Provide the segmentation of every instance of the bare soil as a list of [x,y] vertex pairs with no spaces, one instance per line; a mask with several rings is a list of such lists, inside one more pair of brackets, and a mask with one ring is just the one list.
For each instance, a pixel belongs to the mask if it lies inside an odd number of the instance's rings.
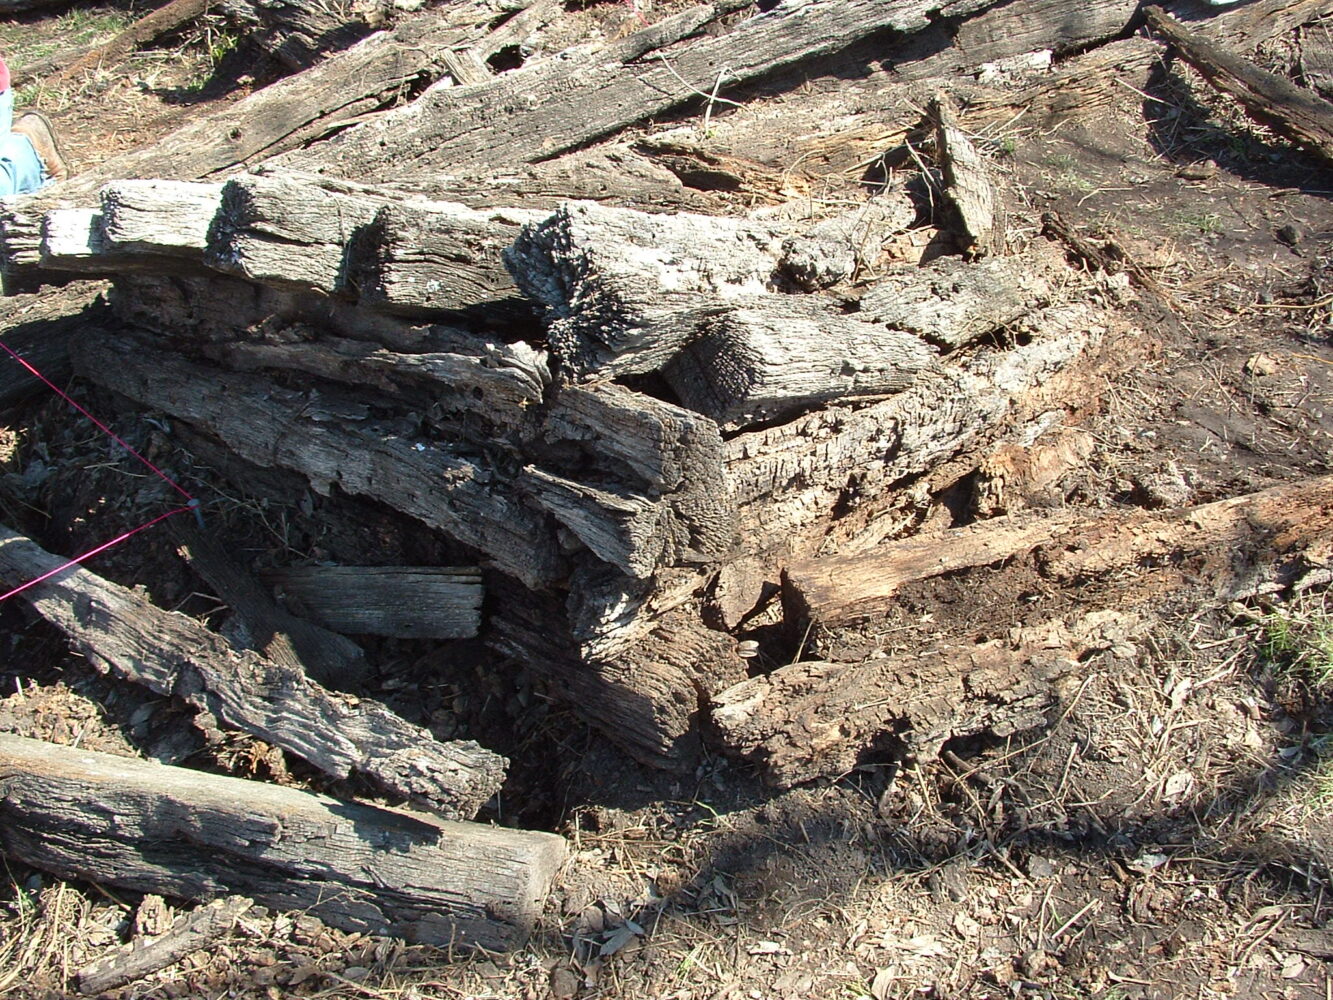
[[[929,764],[870,763],[841,778],[775,795],[744,767],[719,757],[682,780],[636,767],[566,712],[535,697],[520,667],[420,642],[382,641],[369,648],[377,670],[366,691],[444,737],[467,734],[514,757],[514,770],[491,820],[559,831],[575,854],[529,947],[511,956],[463,956],[335,931],[304,915],[251,911],[221,945],[115,994],[120,997],[649,997],[673,1000],[788,997],[1319,998],[1333,996],[1330,876],[1329,691],[1280,669],[1264,644],[1266,606],[1208,611],[1168,606],[1153,640],[1092,659],[1046,728],[1003,741],[958,743]],[[989,137],[1027,223],[1049,210],[1118,244],[1165,289],[1163,301],[1140,306],[1154,344],[1134,373],[1088,400],[1080,448],[1025,504],[1174,506],[1214,500],[1329,471],[1333,442],[1333,176],[1327,167],[1255,128],[1179,67],[1091,119]],[[179,706],[104,677],[44,623],[11,602],[0,607],[0,730],[269,780],[329,787],[275,750],[239,736],[207,742]],[[275,474],[263,497],[235,495],[202,442],[75,381],[71,391],[155,462],[202,485],[205,504],[256,565],[289,554],[351,562],[439,559],[412,523],[378,506],[312,496],[299,482]],[[0,429],[0,516],[53,551],[77,552],[141,523],[163,489],[57,399],[37,399]],[[91,164],[167,133],[207,102],[232,99],[273,70],[247,64],[243,46],[227,54],[204,32],[106,69],[79,92],[24,91],[52,114],[76,163]],[[74,971],[122,939],[150,901],[100,886],[66,883],[11,862],[0,886],[0,996],[44,998],[70,995]],[[94,568],[112,580],[149,589],[157,603],[218,622],[226,611],[178,559],[168,530],[114,548]],[[10,62],[69,41],[73,14],[0,24],[0,45]],[[988,618],[992,594],[956,595],[957,620],[982,635],[1013,624]],[[123,26],[129,8],[77,8],[77,16]],[[21,322],[32,301],[0,300],[5,325]],[[95,298],[100,286],[84,283],[59,294]],[[588,9],[604,20],[625,11],[605,5]],[[1316,594],[1300,612],[1328,614]]]

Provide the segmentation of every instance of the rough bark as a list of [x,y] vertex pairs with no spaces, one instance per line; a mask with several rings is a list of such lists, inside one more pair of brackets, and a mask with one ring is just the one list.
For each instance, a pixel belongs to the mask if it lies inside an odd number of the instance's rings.
[[[250,653],[235,651],[225,640],[186,617],[161,610],[144,599],[81,568],[73,568],[23,592],[23,596],[40,613],[120,677],[164,695],[175,695],[231,728],[245,732],[295,754],[336,779],[359,774],[390,795],[407,797],[449,816],[470,818],[498,789],[504,777],[505,759],[469,741],[437,742],[427,730],[409,724],[376,702],[337,697],[301,674]],[[65,561],[6,528],[0,527],[0,571],[12,587],[63,565]]]
[[66,877],[195,901],[241,893],[269,907],[307,912],[338,928],[435,945],[506,949],[521,946],[531,930],[553,878],[567,854],[564,842],[556,836],[455,822],[317,795],[294,789],[62,747],[0,733],[0,848],[6,855]]
[[253,900],[244,896],[232,896],[204,904],[193,911],[179,916],[163,934],[149,938],[141,938],[100,958],[76,973],[80,991],[86,995],[94,996],[130,983],[174,964],[184,958],[211,945],[230,932],[237,919],[253,906]]
[[208,232],[218,210],[222,191],[221,185],[163,180],[120,180],[107,184],[100,193],[102,235],[105,247],[111,252],[133,252],[177,256],[191,260],[200,260],[206,247]]
[[1060,287],[1073,279],[1062,253],[1050,244],[1039,243],[1020,255],[969,261],[956,257],[942,257],[922,267],[895,272],[876,280],[858,301],[857,318],[914,334],[948,351],[998,333],[1032,312],[1055,303]]
[[307,566],[268,570],[262,575],[289,610],[337,632],[397,637],[446,639],[475,637],[479,631],[483,590],[480,571],[465,567],[391,567]]
[[223,440],[242,457],[261,466],[287,468],[305,475],[315,490],[326,495],[335,485],[347,493],[375,498],[476,549],[495,566],[533,586],[548,585],[561,577],[561,557],[542,515],[528,508],[507,490],[505,480],[492,469],[406,427],[371,420],[364,404],[313,390],[302,392],[280,389],[262,378],[228,373],[149,352],[124,338],[107,338],[81,345],[75,364],[92,380],[203,428]]

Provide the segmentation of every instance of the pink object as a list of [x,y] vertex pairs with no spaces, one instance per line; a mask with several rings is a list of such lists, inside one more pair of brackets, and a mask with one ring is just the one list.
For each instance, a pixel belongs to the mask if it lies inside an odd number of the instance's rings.
[[2,57],[0,57],[0,92],[8,91],[10,85],[10,78],[9,71]]

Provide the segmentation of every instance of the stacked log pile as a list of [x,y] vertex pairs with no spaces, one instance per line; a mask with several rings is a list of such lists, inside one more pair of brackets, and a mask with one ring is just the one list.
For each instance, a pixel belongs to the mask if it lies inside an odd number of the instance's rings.
[[[812,0],[758,13],[735,1],[690,8],[629,36],[495,74],[475,57],[408,103],[316,142],[342,120],[299,115],[290,134],[257,144],[245,127],[196,147],[201,128],[105,168],[125,175],[59,188],[0,212],[0,251],[10,284],[109,276],[114,323],[71,345],[77,373],[183,425],[235,458],[234,471],[276,467],[301,474],[317,493],[361,496],[412,517],[465,554],[456,567],[281,569],[269,578],[288,606],[331,630],[447,639],[476,633],[642,764],[678,771],[694,767],[702,739],[759,764],[777,785],[833,774],[888,752],[930,756],[950,737],[1038,725],[1088,651],[1130,641],[1135,625],[1120,596],[976,641],[951,638],[887,657],[847,639],[907,586],[1005,563],[1053,580],[1107,578],[1116,566],[1160,561],[1162,578],[1134,601],[1213,575],[1206,524],[1255,552],[1250,565],[1207,593],[1212,600],[1315,582],[1327,542],[1301,526],[1330,508],[1327,483],[1305,496],[1294,520],[1288,498],[1248,498],[1253,509],[1197,510],[1158,519],[1032,518],[916,533],[938,497],[1016,448],[1055,439],[1095,406],[1096,388],[1134,364],[1143,349],[1129,276],[1094,271],[1053,226],[1006,225],[1013,208],[967,128],[1019,105],[1052,113],[1097,60],[1145,71],[1158,46],[1128,37],[1049,77],[983,92],[971,83],[945,95],[938,79],[1034,51],[1074,52],[1129,30],[1136,4],[1107,4],[1071,20],[1066,2]],[[124,636],[76,611],[83,599],[127,610],[126,597],[82,576],[35,588],[35,605],[120,673],[191,700],[220,719],[434,810],[468,819],[498,785],[495,755],[376,723],[388,750],[344,741],[378,706],[348,705],[265,650],[236,653],[214,636],[188,640],[304,708],[240,704],[224,675],[199,667],[187,685],[111,652]],[[863,59],[868,45],[891,70],[836,96],[817,87],[720,120],[708,152],[686,130],[584,147],[719,89],[813,71],[817,59]],[[1170,5],[1216,39],[1253,42],[1331,6],[1271,1],[1228,12]],[[860,165],[835,208],[792,205],[793,188],[812,183],[797,161]],[[505,27],[464,25],[460,8],[430,20],[451,51],[492,52]],[[910,131],[917,165],[869,187],[859,183],[869,150],[876,163]],[[351,581],[397,615],[379,626],[338,599]],[[784,129],[816,117],[838,122],[794,154]],[[781,623],[780,669],[741,639]],[[218,116],[271,126],[273,93]],[[308,79],[384,44],[375,36],[301,75]],[[314,746],[293,715],[325,719],[331,746]],[[888,109],[912,93],[933,97],[928,116]],[[1129,532],[1153,549],[1086,546]],[[767,208],[727,216],[725,190]],[[355,679],[355,651],[338,652],[346,671],[328,684]],[[404,592],[439,606],[403,615]],[[987,505],[1003,509],[1003,484],[992,478]],[[262,169],[222,175],[277,151]],[[399,743],[420,738],[419,759]],[[1266,516],[1263,538],[1244,534]]]

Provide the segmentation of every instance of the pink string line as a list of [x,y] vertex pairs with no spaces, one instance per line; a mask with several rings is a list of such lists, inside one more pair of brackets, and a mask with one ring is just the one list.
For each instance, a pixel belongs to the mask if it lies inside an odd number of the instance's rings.
[[169,485],[188,500],[195,499],[190,494],[145,457],[138,452],[91,413],[52,382],[0,339],[0,347],[31,373],[67,402]]
[[194,507],[184,506],[166,512],[150,521],[64,563],[0,596],[0,603],[18,594],[124,541],[134,535],[176,514],[194,510]]

